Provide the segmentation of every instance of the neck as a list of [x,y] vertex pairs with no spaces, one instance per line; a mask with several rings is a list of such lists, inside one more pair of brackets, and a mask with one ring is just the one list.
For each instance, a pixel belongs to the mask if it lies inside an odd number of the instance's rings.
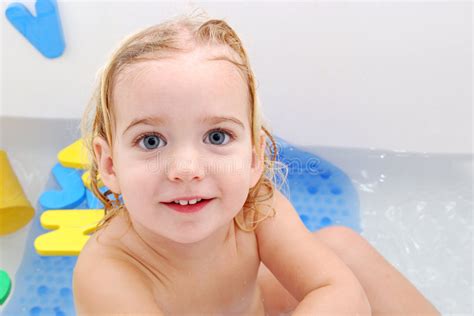
[[223,226],[204,239],[193,243],[184,244],[176,242],[155,234],[138,224],[132,224],[133,233],[139,241],[141,255],[145,254],[147,258],[153,258],[151,264],[156,266],[160,261],[170,269],[180,271],[191,271],[195,269],[202,269],[208,267],[212,267],[215,261],[230,244],[235,247],[235,228],[232,220],[230,223]]

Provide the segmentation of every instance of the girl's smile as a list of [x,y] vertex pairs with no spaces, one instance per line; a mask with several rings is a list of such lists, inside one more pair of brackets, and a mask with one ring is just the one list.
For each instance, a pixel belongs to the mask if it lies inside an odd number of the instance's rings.
[[193,213],[198,212],[207,206],[211,203],[213,199],[202,199],[204,200],[197,201],[196,200],[194,204],[184,204],[173,202],[175,201],[168,203],[162,203],[164,204],[170,208],[178,212],[183,213]]

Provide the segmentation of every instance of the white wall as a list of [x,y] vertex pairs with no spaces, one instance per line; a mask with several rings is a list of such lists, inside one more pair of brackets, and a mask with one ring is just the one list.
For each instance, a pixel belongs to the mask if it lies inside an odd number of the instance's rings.
[[[385,3],[380,1],[322,2],[195,2],[212,16],[226,19],[240,35],[249,53],[258,81],[258,89],[266,118],[276,134],[300,145],[359,147],[425,152],[472,153],[472,5],[470,1],[396,1]],[[187,2],[139,1],[58,1],[66,43],[66,50],[60,58],[51,60],[42,56],[10,25],[4,14],[6,7],[15,1],[1,1],[1,98],[0,115],[57,118],[79,118],[90,95],[96,72],[122,37],[150,24],[157,23],[181,11]],[[33,11],[35,1],[21,0]]]

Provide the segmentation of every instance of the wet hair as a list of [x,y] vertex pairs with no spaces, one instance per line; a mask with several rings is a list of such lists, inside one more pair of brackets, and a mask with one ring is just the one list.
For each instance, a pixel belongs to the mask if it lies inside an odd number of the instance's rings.
[[104,227],[120,212],[125,212],[129,223],[132,223],[120,195],[109,190],[103,193],[99,190],[98,167],[98,162],[94,154],[92,143],[95,137],[99,136],[106,140],[111,149],[113,144],[112,133],[114,126],[114,107],[112,94],[118,75],[130,66],[137,63],[173,56],[173,54],[188,53],[197,47],[220,47],[225,49],[226,53],[213,59],[226,60],[232,63],[237,67],[244,79],[248,88],[252,145],[256,152],[257,157],[261,157],[260,146],[254,146],[260,143],[260,131],[265,132],[264,161],[264,168],[261,176],[255,186],[249,189],[249,193],[241,211],[233,219],[240,229],[250,232],[257,228],[258,223],[270,216],[274,216],[276,212],[274,208],[264,202],[270,200],[273,196],[279,177],[284,185],[286,177],[286,165],[277,160],[278,148],[275,140],[263,123],[261,111],[257,95],[255,78],[249,62],[248,56],[239,37],[233,29],[223,20],[209,18],[202,9],[196,9],[191,12],[176,16],[159,24],[148,27],[126,37],[111,55],[106,63],[97,74],[97,82],[90,100],[82,119],[81,126],[82,137],[89,159],[89,164],[86,170],[90,172],[91,188],[94,194],[104,205],[105,215],[97,225],[96,231]]

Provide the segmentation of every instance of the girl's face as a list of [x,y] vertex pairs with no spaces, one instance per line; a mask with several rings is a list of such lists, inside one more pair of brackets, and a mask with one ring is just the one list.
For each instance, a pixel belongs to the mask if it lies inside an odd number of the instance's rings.
[[[235,215],[242,209],[250,188],[254,186],[262,173],[263,155],[257,158],[252,148],[247,86],[236,66],[225,60],[206,60],[211,56],[202,49],[192,53],[158,61],[147,61],[133,65],[120,74],[114,86],[113,100],[115,121],[113,154],[105,141],[99,137],[94,140],[94,148],[99,161],[99,171],[106,186],[116,193],[121,193],[133,223],[150,233],[181,243],[191,243],[204,239],[220,228],[230,223]],[[189,196],[200,196],[213,199],[200,211],[193,213],[179,213],[163,203]]]

